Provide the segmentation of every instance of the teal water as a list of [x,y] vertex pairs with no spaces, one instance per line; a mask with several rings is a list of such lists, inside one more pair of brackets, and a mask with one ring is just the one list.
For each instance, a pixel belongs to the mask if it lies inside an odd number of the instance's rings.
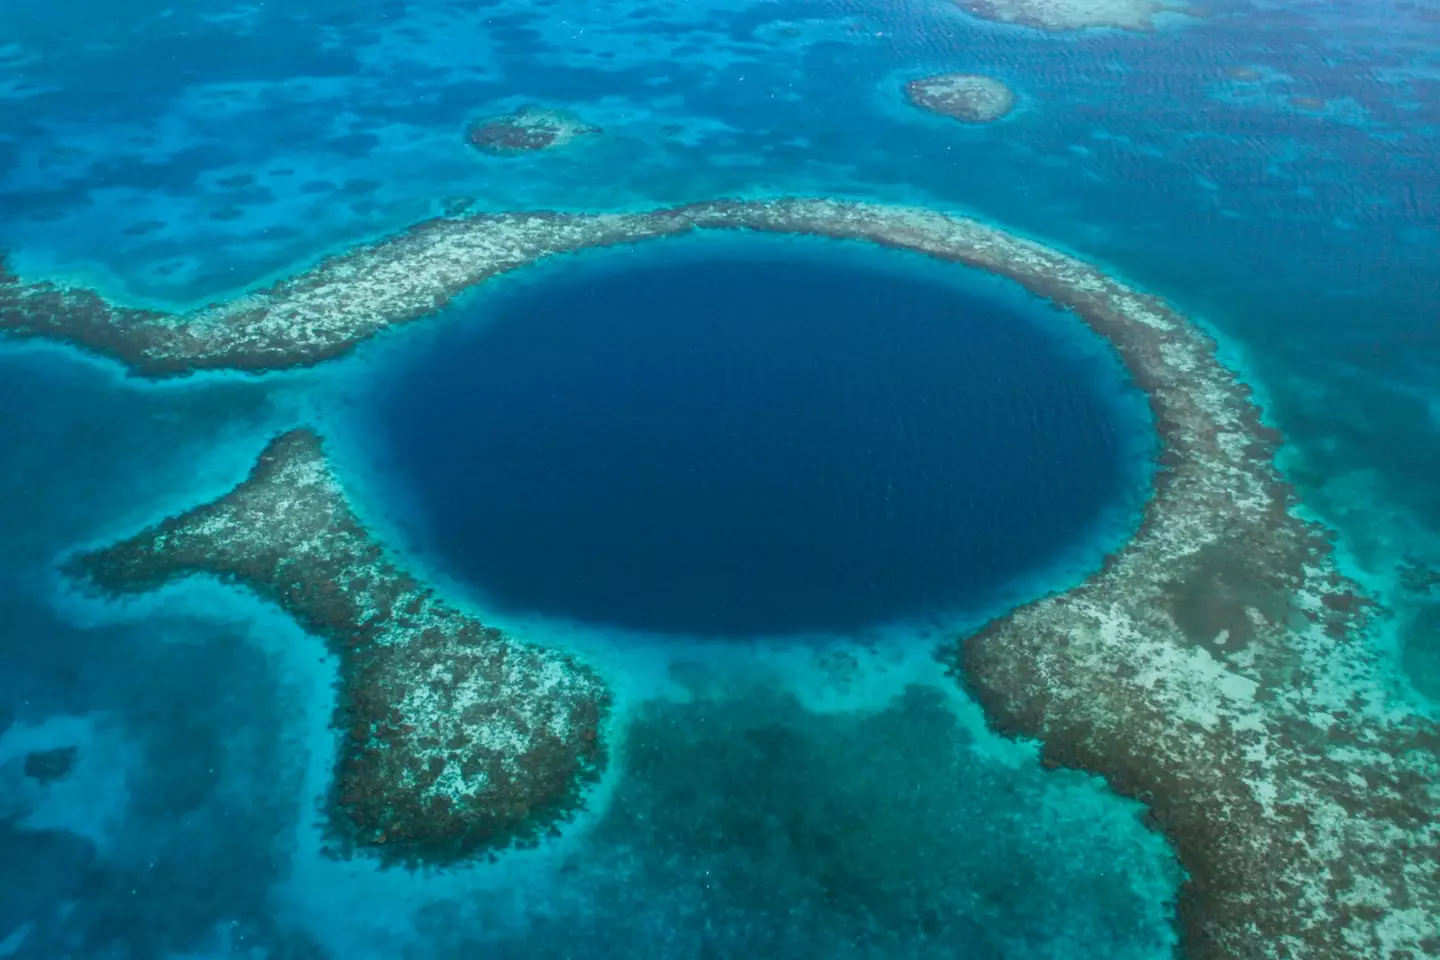
[[[475,197],[478,208],[630,208],[716,196],[793,192],[925,203],[992,219],[1096,259],[1211,325],[1289,440],[1284,461],[1309,510],[1336,526],[1347,562],[1390,607],[1379,637],[1421,696],[1440,701],[1440,595],[1416,571],[1440,566],[1440,229],[1440,24],[1421,7],[1284,2],[1211,4],[1207,19],[1169,18],[1156,34],[1048,34],[984,23],[943,2],[460,3],[96,4],[91,0],[11,0],[0,9],[0,240],[23,272],[88,282],[125,299],[183,306],[216,298],[437,212],[447,197]],[[497,612],[507,629],[574,646],[617,679],[617,760],[584,819],[541,850],[442,874],[387,873],[322,857],[315,805],[326,785],[331,664],[320,644],[251,599],[201,582],[114,610],[76,601],[53,574],[55,557],[220,493],[240,478],[267,435],[304,417],[327,425],[368,520],[458,595],[473,587],[426,539],[395,479],[356,425],[405,360],[459,329],[439,324],[380,339],[341,364],[264,380],[221,377],[150,386],[63,348],[0,344],[0,956],[32,957],[832,956],[1165,957],[1177,870],[1163,843],[1095,780],[1041,769],[1029,748],[1000,741],[927,656],[944,624],[876,623],[820,653],[785,643],[632,642],[622,631],[545,609]],[[566,108],[605,132],[567,151],[519,158],[483,158],[461,142],[466,121],[528,103]],[[963,127],[909,111],[899,93],[905,79],[945,69],[993,73],[1018,90],[1018,112],[993,127]],[[1049,562],[1005,583],[1023,596],[1075,582],[1118,533],[1102,522],[1055,543]],[[22,773],[27,752],[78,744],[75,769],[47,787]],[[1053,348],[1099,376],[1099,360],[1061,338]]]

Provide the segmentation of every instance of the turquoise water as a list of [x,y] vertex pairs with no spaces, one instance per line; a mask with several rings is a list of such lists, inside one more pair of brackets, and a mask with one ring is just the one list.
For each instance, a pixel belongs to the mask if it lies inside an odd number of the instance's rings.
[[[794,192],[923,203],[994,220],[1097,260],[1209,324],[1288,439],[1284,462],[1309,511],[1337,527],[1345,561],[1388,605],[1381,638],[1420,696],[1440,701],[1440,597],[1415,571],[1440,565],[1440,176],[1440,24],[1422,8],[1282,2],[1210,4],[1206,19],[1168,16],[1157,33],[1048,34],[974,20],[949,3],[329,2],[281,5],[11,0],[0,9],[0,240],[22,273],[95,284],[116,298],[178,307],[215,299],[438,212],[447,197],[474,197],[478,208],[632,208],[701,198]],[[414,875],[323,857],[316,804],[326,787],[333,666],[319,642],[248,597],[201,581],[114,609],[75,599],[54,573],[55,558],[219,494],[240,479],[267,436],[304,418],[325,425],[366,520],[444,587],[483,606],[484,590],[426,541],[422,505],[358,426],[407,363],[460,331],[440,321],[382,338],[339,364],[260,380],[216,376],[153,386],[62,347],[0,343],[0,956],[32,957],[832,956],[1153,957],[1169,954],[1169,904],[1180,875],[1164,844],[1095,779],[1041,769],[1030,747],[999,740],[928,655],[947,623],[878,618],[819,653],[805,643],[635,637],[553,608],[491,611],[508,630],[577,648],[615,679],[616,759],[585,816],[553,844],[469,868]],[[482,157],[462,143],[466,121],[525,104],[565,108],[605,132],[563,151],[517,158]],[[993,127],[967,127],[911,112],[900,95],[904,80],[949,69],[995,74],[1018,91],[1018,111]],[[1054,541],[1045,563],[994,587],[1019,599],[1075,582],[1125,530],[1124,483],[1100,496],[1115,511]],[[23,774],[28,752],[78,744],[75,769],[49,786]],[[1051,347],[1104,395],[1105,357],[1079,337]],[[495,296],[533,296],[521,275]],[[480,309],[485,291],[452,309]]]

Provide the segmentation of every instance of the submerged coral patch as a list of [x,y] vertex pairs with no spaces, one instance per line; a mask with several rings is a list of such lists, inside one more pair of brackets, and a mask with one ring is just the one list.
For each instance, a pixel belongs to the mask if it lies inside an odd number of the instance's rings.
[[75,763],[79,748],[72,746],[67,746],[47,750],[32,752],[25,757],[23,770],[25,775],[43,785],[47,785],[68,775]]
[[1118,802],[1089,778],[994,762],[955,718],[952,695],[927,683],[908,687],[881,708],[814,712],[768,680],[728,677],[709,663],[688,665],[670,674],[687,696],[641,704],[627,724],[624,774],[567,875],[575,886],[594,891],[577,903],[555,894],[551,922],[512,932],[500,924],[464,923],[446,912],[427,919],[425,934],[439,956],[561,958],[577,956],[569,933],[577,922],[614,957],[695,957],[700,943],[716,958],[826,958],[832,960],[999,958],[1146,960],[1170,955],[1174,935],[1168,921],[1180,873],[1161,838],[1146,832],[1138,804]]
[[147,591],[179,578],[203,574],[243,586],[272,601],[325,641],[341,663],[341,690],[333,721],[341,736],[329,807],[339,845],[366,848],[388,862],[447,863],[514,842],[528,842],[576,809],[581,788],[598,773],[604,754],[599,728],[609,702],[606,686],[590,668],[561,653],[515,642],[453,608],[391,562],[355,518],[313,432],[298,430],[277,437],[263,452],[248,479],[220,499],[167,520],[121,543],[71,560],[69,571],[111,595]]
[[478,151],[489,154],[503,156],[560,148],[580,137],[600,134],[600,129],[585,123],[565,112],[534,107],[521,107],[511,114],[477,119],[470,124],[466,132],[466,141]]
[[967,123],[989,123],[1004,117],[1015,107],[1015,93],[1001,81],[988,76],[956,73],[939,75],[913,80],[907,83],[905,89],[908,100],[917,107]]

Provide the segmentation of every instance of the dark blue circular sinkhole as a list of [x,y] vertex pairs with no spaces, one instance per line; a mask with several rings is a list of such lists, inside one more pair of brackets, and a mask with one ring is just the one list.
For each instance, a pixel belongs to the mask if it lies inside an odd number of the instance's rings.
[[664,633],[740,636],[851,630],[984,607],[1087,537],[1094,540],[1094,561],[1118,544],[1101,519],[1125,514],[1137,496],[1137,436],[1148,430],[1118,363],[1047,305],[985,274],[907,254],[832,241],[743,237],[670,240],[570,257],[529,269],[455,306],[447,323],[418,339],[390,382],[375,384],[371,412],[390,477],[420,550],[500,610]]

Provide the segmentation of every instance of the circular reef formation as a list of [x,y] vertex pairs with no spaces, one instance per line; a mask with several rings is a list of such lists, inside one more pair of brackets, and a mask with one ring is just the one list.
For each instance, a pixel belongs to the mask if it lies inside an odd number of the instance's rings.
[[[1092,770],[1148,806],[1154,824],[1171,838],[1188,873],[1178,910],[1185,953],[1196,960],[1410,958],[1440,955],[1440,726],[1409,708],[1393,681],[1391,654],[1370,641],[1378,609],[1337,568],[1329,531],[1296,515],[1294,495],[1274,464],[1279,437],[1264,425],[1249,389],[1219,361],[1214,340],[1165,303],[1072,256],[981,222],[924,209],[813,199],[713,202],[631,214],[524,213],[430,220],[266,289],[183,316],[117,307],[94,292],[26,282],[0,267],[0,331],[65,339],[157,376],[211,369],[278,370],[341,355],[388,327],[434,313],[463,289],[548,255],[703,230],[741,229],[824,236],[903,248],[994,272],[1054,301],[1110,341],[1149,400],[1165,448],[1140,530],[1101,570],[1070,591],[1026,603],[969,637],[956,637],[944,653],[1002,731],[1039,740],[1046,763]],[[386,797],[434,798],[442,824],[446,798],[480,821],[485,841],[564,804],[600,757],[595,724],[606,702],[600,678],[571,659],[497,638],[396,571],[357,526],[312,434],[283,436],[237,493],[73,565],[112,592],[148,589],[185,573],[208,573],[251,586],[342,647],[396,682],[346,683],[339,711],[357,720],[339,778],[359,788],[339,810],[360,810],[358,842],[389,844]],[[480,790],[455,779],[443,737],[464,734],[491,760]],[[474,649],[480,662],[457,673],[450,655]],[[425,758],[428,781],[402,757]],[[345,780],[348,769],[374,772],[367,779]],[[428,660],[429,641],[447,653]]]
[[1009,114],[1017,101],[1014,92],[1004,83],[988,76],[958,73],[933,76],[909,81],[905,88],[907,98],[914,106],[967,123],[986,123],[993,122]]
[[480,118],[470,124],[466,132],[466,141],[477,150],[491,155],[506,156],[552,149],[564,146],[581,137],[601,133],[599,128],[585,124],[569,114],[556,110],[525,106],[507,115]]
[[416,543],[452,576],[475,587],[489,609],[671,636],[705,636],[729,641],[797,634],[851,637],[881,624],[950,620],[958,610],[995,609],[1032,571],[1054,569],[1057,552],[1084,545],[1097,564],[1106,550],[1093,542],[1097,522],[1130,515],[1148,486],[1153,432],[1141,398],[1110,358],[1084,354],[1044,301],[1002,290],[984,273],[936,265],[917,255],[810,239],[735,236],[722,241],[673,239],[643,250],[590,253],[533,269],[533,276],[450,308],[436,334],[397,354],[383,383],[370,382],[359,432],[381,461]]

